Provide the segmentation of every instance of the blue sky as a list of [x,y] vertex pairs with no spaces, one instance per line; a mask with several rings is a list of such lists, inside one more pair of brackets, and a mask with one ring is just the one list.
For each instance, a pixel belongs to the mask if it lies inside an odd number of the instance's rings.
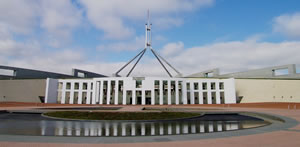
[[[144,48],[145,25],[147,9],[150,9],[151,15],[153,39],[153,48],[156,50],[176,67],[185,75],[213,68],[220,68],[222,73],[226,73],[286,64],[295,64],[300,65],[300,1],[294,0],[185,0],[154,0],[150,1],[138,0],[53,0],[49,1],[45,0],[1,0],[0,5],[0,64],[4,65],[38,69],[63,73],[70,73],[72,68],[78,68],[110,75],[116,71],[128,60]],[[137,67],[134,76],[144,76],[148,75],[159,76],[166,76],[163,70],[151,54],[148,52]]]

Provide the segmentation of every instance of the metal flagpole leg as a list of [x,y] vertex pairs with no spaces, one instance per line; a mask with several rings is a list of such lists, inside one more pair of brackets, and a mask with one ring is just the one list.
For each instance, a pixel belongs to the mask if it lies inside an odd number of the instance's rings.
[[120,69],[114,74],[116,75],[117,77],[119,72],[120,72],[134,60],[144,52],[145,52],[146,48],[144,49],[138,54],[128,62]]
[[159,62],[163,67],[166,71],[171,78],[172,76],[165,66],[164,65],[156,54],[153,50],[152,48],[151,50],[154,55],[158,60]]
[[177,69],[176,71],[176,67],[175,69],[169,62],[166,61],[168,60],[166,60],[161,56],[153,50],[157,55],[158,56],[167,64],[179,75],[181,75],[181,74]]
[[142,57],[146,51],[147,50],[143,50],[143,52],[138,59],[130,71],[127,75],[127,78],[129,76],[135,67]]

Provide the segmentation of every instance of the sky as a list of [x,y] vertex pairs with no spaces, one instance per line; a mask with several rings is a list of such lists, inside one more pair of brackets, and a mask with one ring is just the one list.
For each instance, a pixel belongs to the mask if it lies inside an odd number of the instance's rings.
[[[147,20],[147,12],[149,8],[152,25],[152,47],[184,75],[195,73],[214,68],[220,68],[220,73],[227,73],[295,63],[300,70],[300,1],[296,0],[186,0],[62,0],[0,0],[0,65],[13,66],[69,74],[73,68],[95,72],[110,76],[114,73],[144,48],[145,41],[145,24]],[[132,76],[168,76],[149,50],[145,55],[132,73]],[[127,68],[119,74],[125,76],[130,68]]]

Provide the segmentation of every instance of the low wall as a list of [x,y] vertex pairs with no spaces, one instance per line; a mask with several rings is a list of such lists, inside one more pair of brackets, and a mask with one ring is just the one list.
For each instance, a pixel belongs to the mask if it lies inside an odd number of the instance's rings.
[[46,79],[36,79],[32,80],[0,80],[0,102],[41,102],[39,96],[45,97],[46,81]]

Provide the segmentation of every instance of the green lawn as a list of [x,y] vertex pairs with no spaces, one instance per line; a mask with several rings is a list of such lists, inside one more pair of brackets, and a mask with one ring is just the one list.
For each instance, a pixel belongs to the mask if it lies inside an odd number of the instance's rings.
[[166,120],[171,119],[186,118],[198,116],[201,114],[197,113],[177,112],[92,112],[72,111],[57,111],[55,112],[49,112],[44,114],[44,115],[54,117],[63,118],[74,119],[95,120]]

